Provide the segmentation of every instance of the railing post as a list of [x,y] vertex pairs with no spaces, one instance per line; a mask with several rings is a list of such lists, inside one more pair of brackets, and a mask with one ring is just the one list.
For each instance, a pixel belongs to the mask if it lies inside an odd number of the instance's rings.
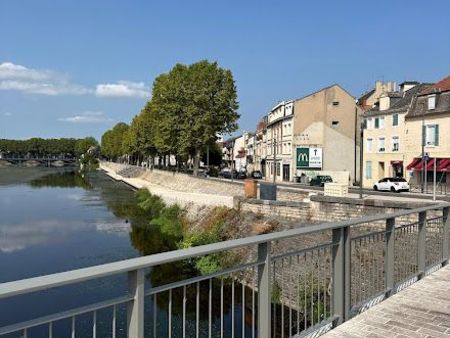
[[270,242],[267,242],[258,244],[258,260],[263,260],[265,263],[258,266],[258,336],[260,338],[270,338],[271,334],[271,293],[270,274],[271,276],[270,267],[271,264],[270,259]]
[[419,278],[425,277],[424,276],[424,275],[426,267],[426,225],[427,213],[428,212],[424,211],[419,213],[418,228],[418,256],[417,260],[418,264],[418,270]]
[[145,278],[144,269],[132,271],[128,272],[128,290],[129,294],[133,297],[133,300],[129,302],[127,312],[128,336],[130,338],[144,338],[144,292]]
[[448,265],[450,258],[450,207],[444,207],[443,210],[443,251],[444,265]]
[[394,267],[395,261],[394,263],[395,232],[395,218],[389,218],[386,220],[385,239],[385,259],[384,263],[385,267],[385,285],[388,297],[391,294],[394,287]]
[[349,319],[350,307],[350,263],[351,265],[350,256],[350,227],[346,226],[338,229],[333,229],[332,236],[334,245],[332,255],[333,280],[332,303],[333,315],[338,316],[337,324],[340,324]]

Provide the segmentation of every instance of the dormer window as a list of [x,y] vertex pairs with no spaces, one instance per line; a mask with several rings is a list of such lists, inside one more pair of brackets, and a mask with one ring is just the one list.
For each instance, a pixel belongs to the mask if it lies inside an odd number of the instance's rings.
[[436,107],[436,94],[433,94],[428,96],[428,110],[434,110]]

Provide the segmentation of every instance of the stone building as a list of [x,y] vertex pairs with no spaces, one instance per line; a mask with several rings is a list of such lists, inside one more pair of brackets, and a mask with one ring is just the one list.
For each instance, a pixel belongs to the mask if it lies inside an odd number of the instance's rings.
[[266,146],[266,163],[265,176],[267,180],[273,181],[275,175],[275,181],[293,181],[293,156],[293,131],[294,105],[293,101],[282,101],[272,108],[267,117],[267,122],[266,133],[267,137]]
[[[410,177],[410,183],[413,185],[420,185],[426,181],[430,183],[433,182],[433,173],[436,161],[437,181],[438,185],[449,185],[450,179],[450,76],[449,76],[436,83],[420,91],[413,100],[409,109],[405,117],[405,160],[408,164],[406,168]],[[426,163],[422,161],[423,155],[427,155],[428,159]]]
[[359,130],[362,111],[358,106],[354,97],[339,85],[335,84],[293,101],[294,116],[292,124],[293,128],[292,158],[294,164],[293,176],[297,177],[302,176],[313,177],[319,174],[330,174],[335,182],[350,184],[357,180],[359,175]]
[[386,88],[386,91],[381,94],[378,99],[369,110],[364,113],[365,123],[363,150],[363,187],[370,188],[379,180],[385,177],[405,177],[406,173],[405,167],[408,163],[405,157],[406,144],[405,123],[405,117],[413,99],[416,95],[430,84],[421,84],[415,81],[407,81],[400,84],[399,88],[393,87]]

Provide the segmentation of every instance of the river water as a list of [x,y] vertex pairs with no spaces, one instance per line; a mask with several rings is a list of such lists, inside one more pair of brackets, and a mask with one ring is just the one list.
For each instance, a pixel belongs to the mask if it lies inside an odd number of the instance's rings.
[[[144,227],[148,220],[135,213],[134,192],[125,184],[114,181],[101,172],[94,172],[82,175],[74,171],[45,168],[0,168],[0,283],[101,264],[158,252],[166,250],[158,232],[150,231]],[[126,274],[41,292],[0,300],[0,327],[18,322],[119,296],[126,293]],[[173,266],[149,272],[147,281],[149,285],[155,281],[164,284],[179,277],[179,270]],[[111,311],[104,311],[97,314],[97,337],[111,337]],[[92,315],[76,317],[77,337],[91,337]],[[167,306],[157,304],[157,336],[167,336]],[[53,330],[55,337],[70,337],[70,320],[55,322]],[[125,337],[125,309],[118,307],[117,312],[117,337]],[[181,327],[179,310],[174,302],[173,336],[178,336]],[[28,332],[28,337],[47,337],[48,327],[38,327]],[[153,304],[151,299],[146,301],[146,318],[153,318]],[[229,305],[225,305],[224,321],[227,328],[231,319]],[[237,298],[235,315],[237,328],[242,314]],[[188,326],[193,327],[194,323],[192,319],[195,309],[188,308]],[[146,320],[147,337],[152,331],[153,320]],[[203,317],[200,323],[202,336],[207,333]],[[213,325],[216,332],[220,321],[214,314]],[[242,336],[237,329],[236,337]],[[249,330],[248,322],[245,331]],[[17,338],[21,335],[10,335]]]

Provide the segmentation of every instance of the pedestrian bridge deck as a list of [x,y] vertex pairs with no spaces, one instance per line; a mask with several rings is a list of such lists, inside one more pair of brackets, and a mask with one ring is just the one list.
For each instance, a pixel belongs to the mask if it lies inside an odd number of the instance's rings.
[[450,337],[450,265],[435,272],[377,305],[341,325],[335,329],[322,336],[326,338],[343,337],[404,337]]

